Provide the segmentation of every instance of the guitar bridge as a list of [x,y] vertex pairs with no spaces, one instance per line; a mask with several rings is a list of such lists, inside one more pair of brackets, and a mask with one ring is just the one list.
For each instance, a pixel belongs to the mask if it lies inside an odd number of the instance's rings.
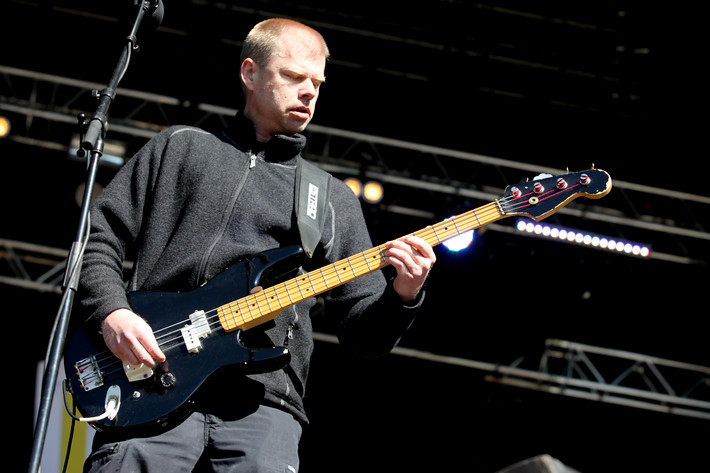
[[184,327],[181,331],[188,353],[198,353],[202,348],[202,344],[201,340],[207,337],[211,333],[211,329],[204,311],[196,311],[190,315],[190,320],[191,324]]
[[103,376],[94,355],[76,362],[74,366],[81,385],[84,391],[90,391],[104,385]]

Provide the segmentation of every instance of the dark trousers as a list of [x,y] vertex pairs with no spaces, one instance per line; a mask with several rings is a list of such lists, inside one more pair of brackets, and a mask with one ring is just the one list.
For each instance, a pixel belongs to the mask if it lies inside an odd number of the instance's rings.
[[85,463],[85,472],[92,473],[183,473],[199,472],[232,473],[272,473],[296,473],[299,467],[298,446],[302,431],[301,425],[289,413],[265,405],[227,417],[195,412],[179,425],[168,431],[152,437],[135,438],[118,440],[100,432],[95,435],[93,451]]

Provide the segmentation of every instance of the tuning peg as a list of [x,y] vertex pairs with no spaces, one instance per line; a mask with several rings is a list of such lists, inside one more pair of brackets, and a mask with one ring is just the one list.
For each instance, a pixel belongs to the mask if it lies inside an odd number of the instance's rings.
[[548,178],[553,177],[551,174],[545,173],[541,173],[532,180],[536,181]]

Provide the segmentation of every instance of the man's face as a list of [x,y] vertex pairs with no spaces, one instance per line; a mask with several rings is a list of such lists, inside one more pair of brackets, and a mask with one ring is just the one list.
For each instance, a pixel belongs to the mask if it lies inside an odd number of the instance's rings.
[[261,66],[248,59],[242,67],[242,78],[248,90],[245,113],[255,124],[258,140],[266,141],[277,134],[291,135],[303,131],[313,116],[321,84],[325,81],[324,73],[326,60],[319,46],[309,33],[299,31],[284,34],[279,51],[268,64]]

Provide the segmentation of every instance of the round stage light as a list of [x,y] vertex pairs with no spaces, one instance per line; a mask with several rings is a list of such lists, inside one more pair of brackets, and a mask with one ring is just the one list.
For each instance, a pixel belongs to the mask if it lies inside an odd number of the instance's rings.
[[378,182],[371,181],[371,182],[366,183],[363,189],[363,198],[366,202],[371,203],[378,203],[382,200],[383,196],[383,189],[382,185]]
[[4,138],[9,135],[11,127],[11,125],[10,120],[3,116],[0,116],[0,138]]

